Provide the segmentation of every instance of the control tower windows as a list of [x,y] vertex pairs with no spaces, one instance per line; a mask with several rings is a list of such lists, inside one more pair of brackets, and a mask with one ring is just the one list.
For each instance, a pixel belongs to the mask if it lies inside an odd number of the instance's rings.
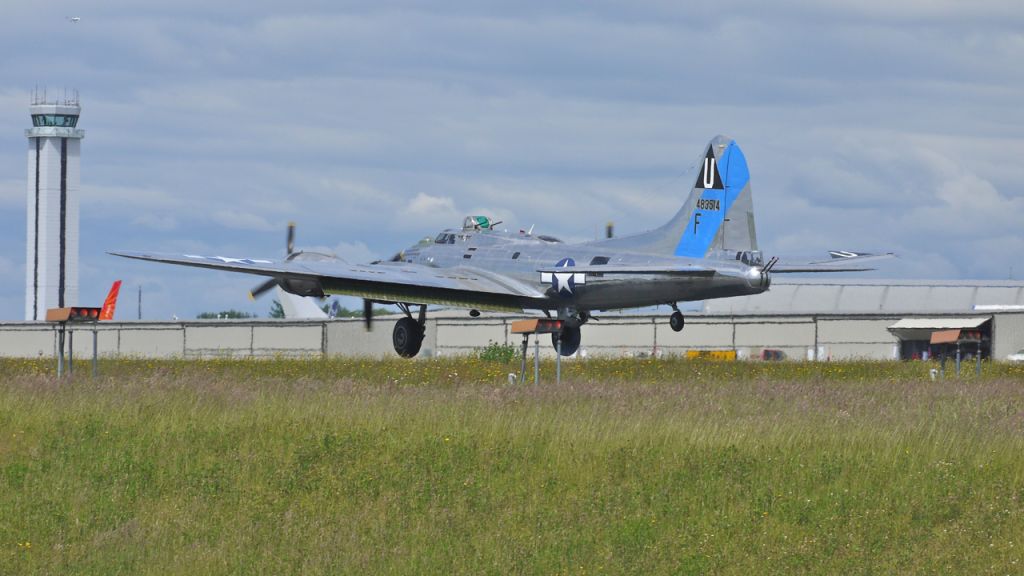
[[32,115],[33,125],[37,127],[76,127],[78,119],[78,116],[74,115],[40,115]]

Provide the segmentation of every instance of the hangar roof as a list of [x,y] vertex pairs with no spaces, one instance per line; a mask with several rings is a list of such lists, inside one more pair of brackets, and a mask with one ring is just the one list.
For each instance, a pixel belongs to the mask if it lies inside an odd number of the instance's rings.
[[724,314],[793,313],[883,313],[902,314],[973,311],[976,306],[1024,306],[1024,282],[988,280],[925,280],[840,278],[818,279],[780,279],[775,275],[769,292],[758,295],[704,301],[704,312]]
[[991,319],[991,315],[984,317],[956,317],[934,318],[903,318],[888,328],[891,330],[898,329],[925,329],[934,330],[957,329],[972,329],[980,327],[985,322]]

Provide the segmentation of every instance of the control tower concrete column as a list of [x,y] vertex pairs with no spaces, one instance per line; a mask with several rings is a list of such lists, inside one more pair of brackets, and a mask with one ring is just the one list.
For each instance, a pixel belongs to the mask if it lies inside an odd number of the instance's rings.
[[34,93],[30,108],[33,127],[25,131],[28,143],[26,299],[25,320],[43,321],[48,308],[76,306],[78,302],[80,155],[80,145],[85,133],[77,127],[81,109],[77,96],[59,101],[50,102]]

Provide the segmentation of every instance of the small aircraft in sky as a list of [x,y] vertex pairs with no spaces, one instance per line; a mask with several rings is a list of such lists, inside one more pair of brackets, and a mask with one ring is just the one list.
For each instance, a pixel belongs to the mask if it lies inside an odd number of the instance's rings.
[[67,20],[72,23],[78,23],[81,21],[81,17],[77,16],[71,16],[67,17]]
[[766,261],[757,245],[749,169],[744,155],[735,140],[718,135],[705,147],[690,194],[672,220],[653,230],[635,235],[569,244],[547,235],[499,230],[498,223],[484,216],[468,216],[460,228],[447,229],[404,250],[388,260],[355,265],[332,255],[294,250],[294,224],[288,228],[287,256],[283,260],[140,252],[110,252],[115,256],[260,275],[270,278],[251,292],[255,297],[275,287],[300,296],[350,295],[363,298],[365,324],[371,328],[373,303],[396,304],[405,314],[393,327],[393,348],[403,357],[416,357],[422,344],[427,304],[469,308],[471,317],[484,310],[521,312],[534,309],[561,321],[562,331],[552,335],[552,343],[565,357],[576,353],[581,343],[581,328],[597,312],[668,304],[673,310],[668,322],[674,331],[682,331],[685,321],[677,302],[758,294],[769,289],[772,274],[802,272],[843,272],[871,270],[864,262],[889,256],[835,250],[828,260],[790,264],[772,258]]

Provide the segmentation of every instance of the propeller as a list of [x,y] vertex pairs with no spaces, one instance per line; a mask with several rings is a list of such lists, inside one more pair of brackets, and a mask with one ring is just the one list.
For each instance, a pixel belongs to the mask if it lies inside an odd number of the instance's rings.
[[[295,250],[295,230],[296,226],[294,222],[289,222],[287,227],[286,242],[286,260],[290,260],[299,254]],[[270,278],[251,290],[249,294],[250,298],[254,300],[280,284],[279,278]],[[366,329],[372,331],[373,301],[368,299],[363,299],[363,317]],[[325,298],[321,290],[320,297]]]
[[278,283],[276,278],[271,278],[257,286],[249,292],[249,297],[252,301],[261,296],[266,292],[277,286]]
[[[270,278],[253,289],[249,293],[250,299],[254,300],[273,288],[279,284],[277,278]],[[295,254],[294,248],[295,232],[296,225],[295,222],[289,222],[287,226],[286,247],[287,253],[286,260],[290,260]]]
[[372,330],[373,305],[373,301],[368,299],[363,299],[363,317],[366,331]]

